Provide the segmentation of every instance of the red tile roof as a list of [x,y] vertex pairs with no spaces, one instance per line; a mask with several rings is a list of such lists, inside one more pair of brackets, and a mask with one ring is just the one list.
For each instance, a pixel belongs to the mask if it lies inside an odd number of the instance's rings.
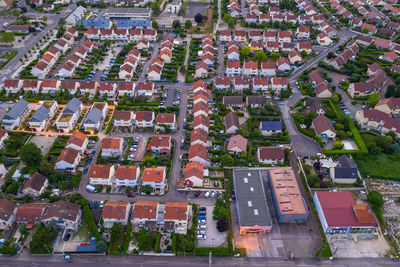
[[142,173],[142,181],[145,182],[163,182],[164,173],[166,170],[166,168],[164,167],[159,167],[155,168],[145,168]]
[[165,210],[164,219],[167,220],[187,220],[188,216],[187,212],[188,210],[188,203],[186,202],[166,202],[165,205]]

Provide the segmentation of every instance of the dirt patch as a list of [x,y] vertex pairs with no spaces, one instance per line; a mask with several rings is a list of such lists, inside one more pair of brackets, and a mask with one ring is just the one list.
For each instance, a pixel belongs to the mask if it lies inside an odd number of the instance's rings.
[[207,28],[211,25],[212,21],[212,9],[210,8],[206,11],[208,12],[207,16],[207,20],[205,24],[205,28]]
[[29,142],[32,143],[36,144],[36,146],[40,148],[43,156],[44,155],[47,154],[49,151],[56,138],[57,137],[41,136],[35,136],[31,138]]

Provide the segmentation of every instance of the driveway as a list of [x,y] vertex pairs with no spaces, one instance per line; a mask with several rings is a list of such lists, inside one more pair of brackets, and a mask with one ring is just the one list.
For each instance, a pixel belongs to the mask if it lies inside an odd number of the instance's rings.
[[206,224],[207,227],[206,232],[206,240],[198,240],[197,242],[197,246],[200,247],[217,247],[222,245],[226,242],[227,232],[219,232],[217,228],[217,221],[213,219],[213,213],[214,205],[210,205],[212,206],[205,206],[206,208],[206,219],[207,217]]

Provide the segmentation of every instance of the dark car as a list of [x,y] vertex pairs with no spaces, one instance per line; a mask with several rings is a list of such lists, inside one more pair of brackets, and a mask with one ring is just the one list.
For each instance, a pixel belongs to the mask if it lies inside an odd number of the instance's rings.
[[91,150],[90,156],[94,156],[95,152],[95,150],[93,150],[92,152]]
[[86,174],[88,170],[88,168],[86,166],[83,170],[83,174]]
[[14,243],[13,246],[14,247],[17,249],[18,252],[20,250],[20,246],[16,243]]
[[71,235],[71,233],[70,235],[69,233],[65,235],[64,240],[67,241],[70,239]]
[[201,207],[200,206],[199,211],[206,211],[206,207]]
[[97,209],[98,207],[98,202],[94,201],[93,205],[94,203],[94,208]]
[[194,196],[196,197],[196,198],[200,196],[201,192],[202,191],[197,191],[199,192],[196,192]]
[[128,193],[127,196],[130,197],[135,197],[135,193]]
[[88,203],[90,209],[94,208],[93,207],[93,205],[91,201]]
[[199,211],[198,215],[199,213],[199,216],[205,216],[206,215],[206,211]]

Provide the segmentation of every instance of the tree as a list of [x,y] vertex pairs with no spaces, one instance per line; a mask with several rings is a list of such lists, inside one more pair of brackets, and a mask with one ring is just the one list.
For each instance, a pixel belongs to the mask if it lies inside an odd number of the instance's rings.
[[367,28],[363,28],[362,31],[362,33],[367,34],[369,33],[369,28],[365,27]]
[[240,48],[240,52],[243,56],[247,58],[250,53],[250,48],[248,46],[244,46]]
[[378,103],[380,99],[380,96],[378,92],[373,92],[368,98],[370,106],[373,108]]
[[155,20],[153,20],[152,23],[152,27],[157,30],[159,27],[159,25],[157,21]]
[[220,218],[217,223],[217,228],[219,232],[225,232],[229,229],[229,225],[226,219],[224,218]]
[[95,247],[98,252],[101,253],[106,253],[108,249],[107,244],[102,240],[101,240],[97,242],[96,243]]
[[233,156],[231,156],[228,154],[224,154],[221,158],[221,164],[224,166],[232,166],[234,165],[234,161],[232,157]]
[[343,147],[342,141],[338,140],[334,142],[334,149],[339,150],[337,149],[342,149]]
[[141,191],[146,194],[149,194],[153,192],[153,188],[149,185],[146,185],[141,187]]
[[42,159],[42,156],[40,148],[37,147],[36,144],[32,143],[25,144],[21,151],[21,155],[20,157],[23,162],[28,166],[38,166]]
[[263,51],[257,51],[256,53],[255,51],[254,58],[254,59],[258,61],[258,62],[262,62],[267,60],[267,57]]
[[53,171],[54,165],[50,162],[46,160],[42,160],[40,163],[39,169],[39,173],[40,173],[47,177],[51,174],[53,173]]
[[154,4],[152,9],[154,17],[155,16],[157,16],[161,14],[161,12],[160,8],[158,4]]
[[335,93],[332,97],[332,101],[336,103],[338,103],[340,100],[339,96],[337,96],[339,95]]
[[273,52],[270,54],[271,58],[275,61],[278,60],[279,56],[280,57],[279,53],[275,52]]
[[100,8],[106,8],[107,6],[106,2],[102,0],[98,2],[97,6]]
[[389,98],[395,95],[396,93],[397,88],[396,85],[392,85],[394,84],[390,85],[387,88],[387,90],[385,94],[385,98]]
[[43,16],[43,21],[45,22],[49,21],[48,20],[47,16]]
[[59,25],[61,25],[62,26],[66,24],[66,20],[64,18],[60,18],[58,24]]
[[232,17],[232,18],[229,19],[227,23],[229,28],[232,28],[230,29],[234,28],[237,23],[237,19]]
[[203,16],[199,13],[197,13],[194,18],[197,24],[198,22],[198,24],[201,23],[203,20]]
[[185,23],[185,29],[190,29],[192,27],[192,23],[191,20],[186,20]]
[[15,41],[15,35],[13,33],[9,32],[1,32],[0,35],[0,42],[3,43],[11,43]]
[[374,190],[370,191],[367,197],[367,201],[371,204],[374,211],[380,210],[382,207],[384,203],[384,201],[383,196],[377,191]]
[[226,205],[226,204],[223,199],[219,198],[216,201],[213,211],[213,218],[214,220],[218,220],[222,218],[223,218],[227,219],[229,216],[229,211]]
[[172,28],[175,29],[182,27],[181,26],[181,24],[179,20],[174,20],[172,24]]

